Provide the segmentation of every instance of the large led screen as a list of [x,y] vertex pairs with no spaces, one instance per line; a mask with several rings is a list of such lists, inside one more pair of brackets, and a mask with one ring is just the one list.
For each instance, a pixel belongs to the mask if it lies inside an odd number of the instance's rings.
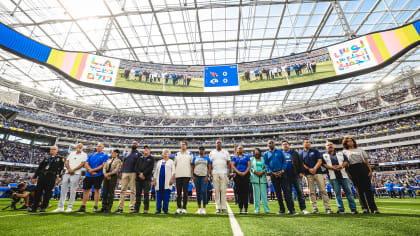
[[0,47],[13,53],[49,67],[61,73],[69,80],[79,84],[95,88],[147,94],[197,96],[231,95],[284,90],[339,80],[371,72],[382,68],[391,63],[416,46],[420,44],[420,20],[388,31],[376,32],[323,48],[278,58],[228,65],[179,65],[150,63],[137,61],[114,58],[81,52],[72,52],[55,49],[42,44],[27,37],[0,23]]

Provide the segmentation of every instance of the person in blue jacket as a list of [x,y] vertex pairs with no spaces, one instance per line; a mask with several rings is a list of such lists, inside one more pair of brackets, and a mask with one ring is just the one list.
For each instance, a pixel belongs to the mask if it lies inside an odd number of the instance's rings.
[[287,166],[286,159],[283,153],[280,149],[275,149],[275,144],[273,140],[268,140],[268,146],[269,150],[265,152],[263,156],[266,169],[267,169],[267,173],[271,178],[272,183],[273,183],[277,198],[280,209],[279,214],[285,214],[285,208],[283,203],[282,192],[283,192],[288,210],[289,210],[289,214],[295,215],[297,214],[295,210],[294,205],[291,189],[287,178],[287,174],[285,174]]

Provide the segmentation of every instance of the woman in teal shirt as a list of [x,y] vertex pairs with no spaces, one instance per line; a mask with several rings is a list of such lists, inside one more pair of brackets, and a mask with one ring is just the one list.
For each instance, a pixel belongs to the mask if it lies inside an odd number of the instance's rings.
[[254,157],[251,158],[251,182],[253,187],[254,199],[254,210],[256,214],[260,214],[260,202],[262,201],[265,213],[270,213],[270,210],[268,206],[267,191],[267,178],[266,173],[267,171],[264,164],[264,159],[261,155],[261,151],[259,148],[255,148],[254,153]]

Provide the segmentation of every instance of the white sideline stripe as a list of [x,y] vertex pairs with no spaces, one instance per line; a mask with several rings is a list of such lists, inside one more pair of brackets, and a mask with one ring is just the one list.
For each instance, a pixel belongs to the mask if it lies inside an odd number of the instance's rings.
[[244,235],[234,215],[229,205],[230,204],[227,204],[227,208],[230,222],[232,230],[234,236],[242,236]]
[[54,213],[52,212],[42,212],[38,213],[32,213],[22,214],[6,215],[0,216],[0,218],[8,217],[17,216],[33,215],[45,214]]
[[408,211],[420,212],[420,210],[411,209],[397,208],[393,208],[379,207],[379,209],[384,209],[393,210]]

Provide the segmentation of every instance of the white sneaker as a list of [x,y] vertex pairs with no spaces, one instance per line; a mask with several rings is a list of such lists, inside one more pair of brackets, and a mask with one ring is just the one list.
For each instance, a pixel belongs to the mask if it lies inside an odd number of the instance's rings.
[[206,209],[204,208],[201,209],[201,214],[206,215],[207,213],[206,214]]
[[182,210],[179,208],[178,208],[175,213],[176,214],[181,214]]
[[201,208],[199,208],[195,214],[202,214]]
[[55,213],[60,212],[64,212],[64,208],[58,208],[52,211],[53,212]]
[[310,214],[310,212],[305,209],[306,210],[302,210],[302,213],[306,215],[306,214]]
[[187,213],[186,209],[182,209],[181,212],[183,214],[187,214]]
[[66,208],[68,209],[64,212],[68,213],[72,212],[72,208]]

